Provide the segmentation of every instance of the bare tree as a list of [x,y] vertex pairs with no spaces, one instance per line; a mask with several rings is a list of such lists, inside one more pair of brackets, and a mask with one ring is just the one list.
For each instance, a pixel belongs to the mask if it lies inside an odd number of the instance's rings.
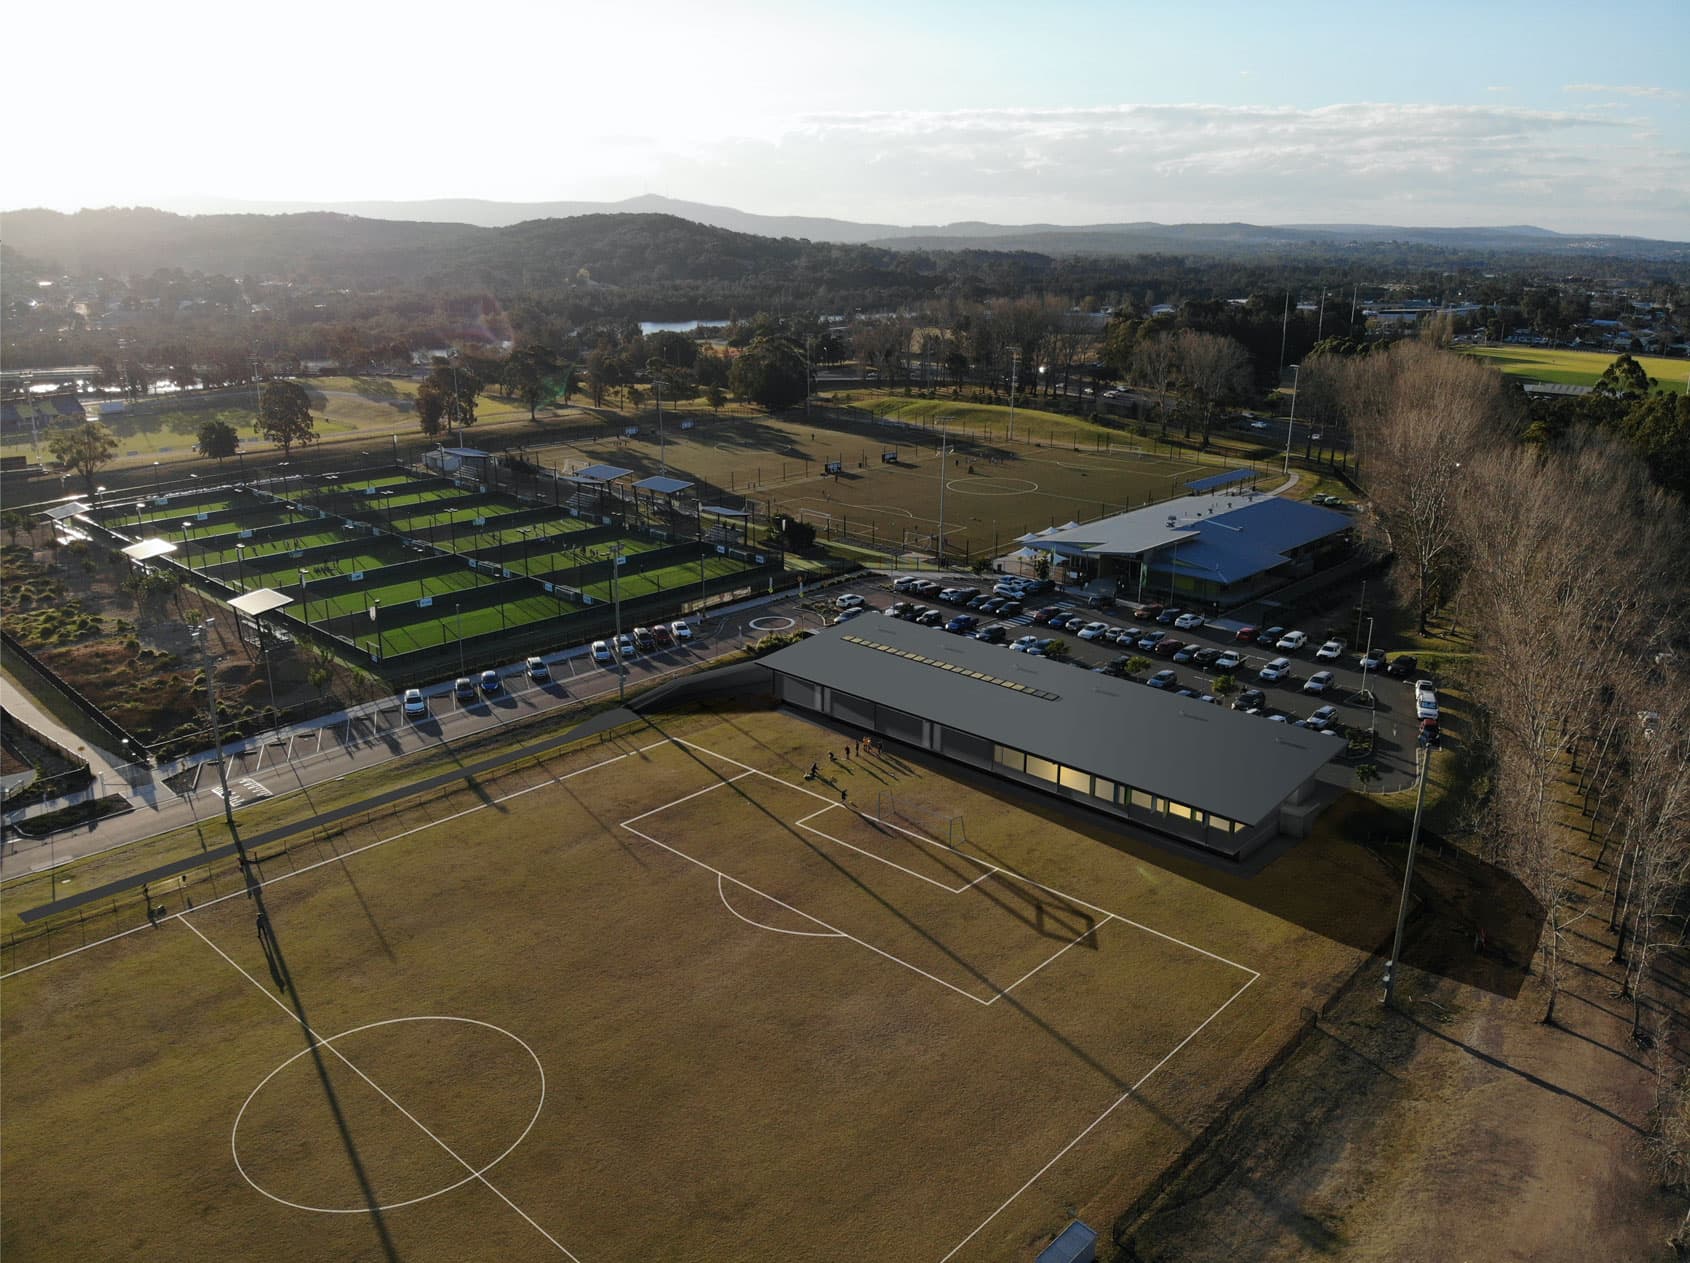
[[1223,403],[1242,395],[1249,387],[1251,379],[1251,361],[1243,346],[1232,338],[1185,329],[1174,335],[1174,360],[1179,374],[1193,399],[1200,422],[1203,446],[1207,447],[1217,408]]
[[1158,392],[1161,433],[1166,438],[1168,426],[1168,393],[1176,377],[1176,360],[1173,336],[1168,333],[1141,338],[1133,348],[1131,378],[1135,383]]

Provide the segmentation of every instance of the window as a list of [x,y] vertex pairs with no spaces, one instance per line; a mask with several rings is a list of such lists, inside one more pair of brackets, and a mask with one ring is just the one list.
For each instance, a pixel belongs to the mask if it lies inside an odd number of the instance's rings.
[[1229,834],[1234,831],[1235,823],[1228,819],[1211,814],[1208,818],[1208,825],[1211,830],[1224,834]]
[[1154,799],[1152,795],[1144,791],[1135,788],[1130,790],[1130,805],[1148,811],[1155,810]]
[[1102,777],[1096,777],[1093,784],[1092,795],[1107,802],[1113,803],[1117,801],[1117,797],[1121,787],[1114,782]]
[[1180,803],[1165,800],[1165,810],[1169,815],[1184,819],[1194,819],[1196,814],[1192,808]]
[[1008,768],[1019,771],[1025,771],[1025,756],[1022,751],[999,745],[994,747],[993,757],[995,762]]
[[1060,776],[1059,783],[1063,788],[1090,795],[1092,789],[1092,776],[1088,773],[1064,766],[1060,768]]
[[1056,782],[1060,771],[1059,765],[1052,761],[1031,755],[1027,755],[1025,770],[1027,774],[1050,782]]

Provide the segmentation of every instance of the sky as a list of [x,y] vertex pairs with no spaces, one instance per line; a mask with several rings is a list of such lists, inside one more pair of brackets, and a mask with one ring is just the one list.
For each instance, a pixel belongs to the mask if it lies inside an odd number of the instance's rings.
[[60,85],[6,111],[11,150],[41,164],[9,162],[0,176],[0,207],[151,205],[190,212],[231,201],[309,203],[471,197],[502,201],[615,200],[648,193],[774,215],[812,215],[886,224],[1200,222],[1509,225],[1690,240],[1690,0],[1642,0],[1618,7],[1556,0],[1319,4],[1295,0],[1112,2],[657,0],[510,0],[494,5],[307,0],[262,7],[170,0],[13,5],[3,23],[12,49],[34,49]]

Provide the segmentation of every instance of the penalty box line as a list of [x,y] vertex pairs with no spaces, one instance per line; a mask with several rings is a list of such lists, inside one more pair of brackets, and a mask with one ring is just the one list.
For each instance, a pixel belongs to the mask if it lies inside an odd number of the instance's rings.
[[[1014,880],[1032,886],[1075,904],[1218,962],[1249,976],[1253,980],[1261,976],[1259,971],[1187,941],[1022,874],[1010,873]],[[669,741],[768,779],[785,788],[805,794],[831,807],[840,806],[836,801],[815,791],[791,782],[696,743],[677,737],[669,737]],[[901,830],[920,841],[951,852],[972,863],[984,863],[946,844],[925,838],[908,830]],[[977,881],[1006,870],[994,867]],[[642,819],[666,808],[660,807],[633,819]]]
[[332,1040],[325,1041],[299,1014],[291,1010],[190,921],[179,917],[182,924],[210,948],[304,1031],[313,1047],[326,1049],[473,1178],[495,1195],[566,1257],[576,1263],[580,1260],[462,1156],[341,1052]]

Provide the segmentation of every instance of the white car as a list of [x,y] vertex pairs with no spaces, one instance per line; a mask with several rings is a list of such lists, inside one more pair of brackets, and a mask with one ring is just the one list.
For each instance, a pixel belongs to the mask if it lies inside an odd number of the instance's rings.
[[1314,672],[1307,680],[1302,687],[1303,692],[1316,694],[1323,693],[1332,686],[1334,679],[1333,672],[1326,670]]
[[1439,714],[1439,706],[1435,686],[1431,680],[1417,680],[1414,687],[1417,718],[1422,720],[1429,719],[1437,719]]
[[403,712],[408,717],[421,717],[428,713],[427,704],[420,690],[416,688],[410,688],[403,693]]
[[1012,642],[1009,647],[1013,650],[1020,652],[1028,652],[1038,647],[1041,641],[1040,637],[1029,635],[1023,635]]
[[854,593],[846,593],[836,598],[834,604],[836,609],[843,611],[861,608],[864,604],[864,597]]
[[1216,671],[1227,672],[1235,670],[1243,665],[1245,660],[1244,656],[1236,650],[1224,650],[1215,660],[1212,665]]
[[1309,727],[1327,731],[1336,723],[1338,716],[1336,708],[1330,705],[1323,705],[1312,712],[1306,721]]
[[1325,661],[1337,661],[1343,654],[1345,647],[1345,642],[1339,639],[1330,639],[1319,647],[1315,653],[1315,659]]
[[1186,630],[1192,630],[1202,627],[1205,621],[1202,615],[1194,612],[1190,612],[1181,615],[1173,622],[1176,628]]
[[1078,633],[1079,638],[1083,640],[1096,640],[1102,637],[1108,630],[1108,624],[1095,621],[1087,624]]
[[1295,651],[1301,649],[1307,644],[1308,638],[1306,634],[1299,630],[1293,630],[1280,637],[1274,648],[1284,651]]
[[903,575],[895,578],[892,583],[892,590],[902,593],[911,591],[921,581],[917,576]]
[[630,633],[623,632],[617,635],[615,642],[615,648],[618,656],[624,658],[637,656],[638,652],[636,638]]
[[1291,669],[1291,662],[1283,656],[1272,660],[1263,666],[1258,673],[1260,679],[1270,681],[1281,681],[1289,677]]
[[675,621],[670,624],[670,630],[675,642],[688,641],[693,638],[693,632],[691,626],[684,621]]
[[609,643],[604,640],[596,640],[592,643],[591,654],[594,661],[601,664],[610,664],[613,660],[613,655]]

